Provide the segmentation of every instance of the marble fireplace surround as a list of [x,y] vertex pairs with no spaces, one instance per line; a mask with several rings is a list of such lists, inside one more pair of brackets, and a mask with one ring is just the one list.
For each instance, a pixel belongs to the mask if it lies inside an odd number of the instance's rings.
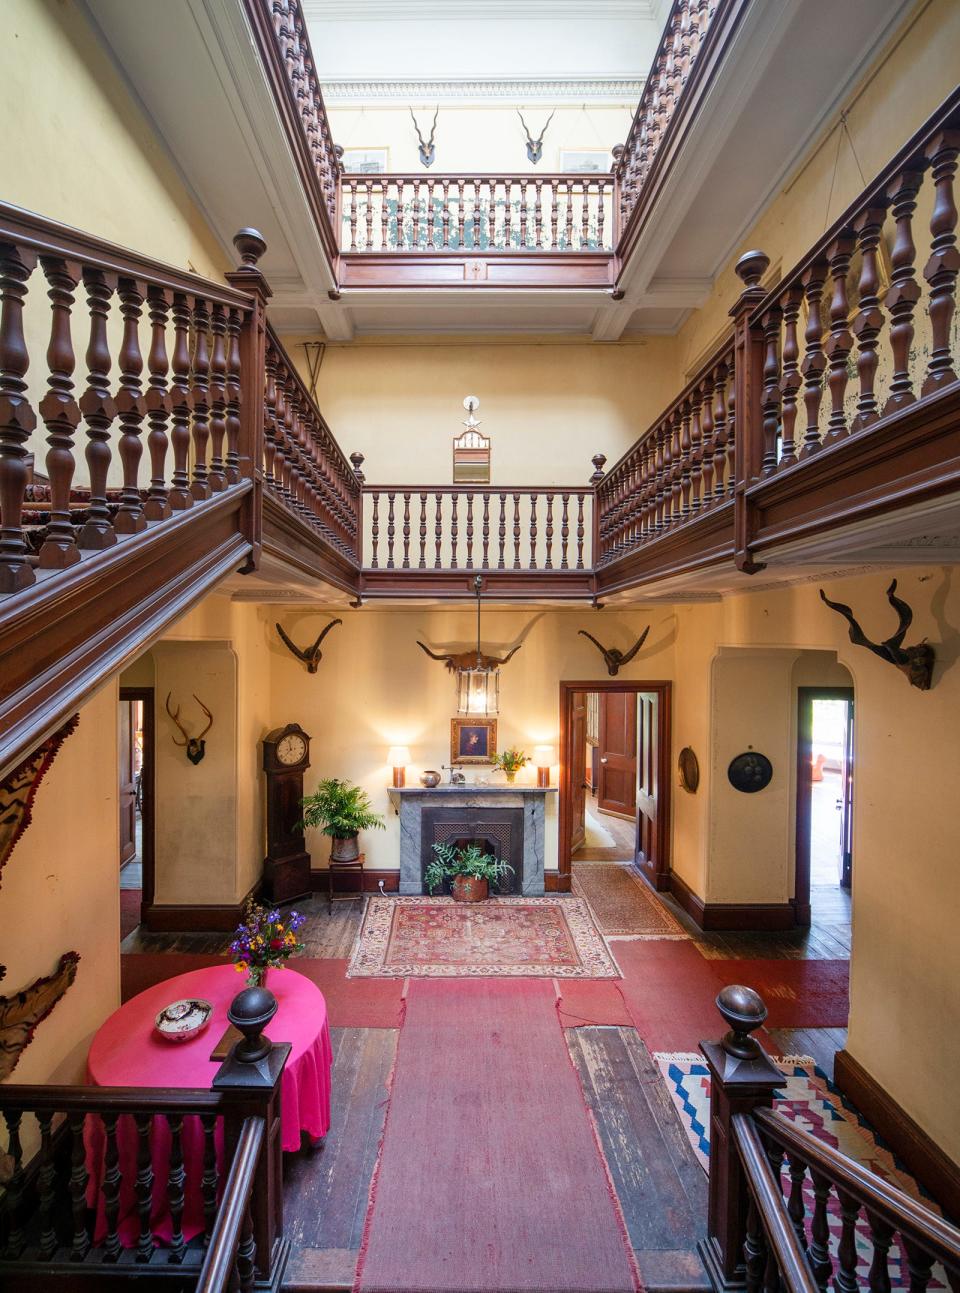
[[544,894],[545,833],[544,828],[546,795],[557,793],[557,789],[525,785],[519,786],[483,787],[456,785],[427,789],[415,787],[388,790],[391,802],[400,819],[400,894],[417,895],[423,892],[421,874],[422,809],[442,805],[446,808],[523,808],[523,846],[522,893],[528,897]]

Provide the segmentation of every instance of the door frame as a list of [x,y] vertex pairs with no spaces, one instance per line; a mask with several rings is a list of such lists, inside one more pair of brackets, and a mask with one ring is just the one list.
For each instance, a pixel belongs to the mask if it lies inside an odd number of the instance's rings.
[[144,756],[141,784],[141,854],[142,876],[141,903],[141,924],[145,919],[146,910],[153,905],[155,893],[155,716],[154,707],[156,690],[152,687],[119,687],[119,701],[143,701]]
[[849,701],[854,707],[854,723],[856,719],[854,686],[799,686],[798,690],[795,867],[794,895],[792,901],[797,926],[810,927],[812,916],[810,893],[812,802],[812,762],[809,755],[812,749],[812,702],[818,699],[837,699]]
[[611,678],[606,680],[564,681],[559,682],[560,728],[559,754],[560,764],[558,817],[558,870],[556,890],[563,893],[571,890],[572,860],[570,844],[571,812],[570,752],[572,717],[572,695],[577,692],[655,692],[658,696],[658,794],[657,839],[658,866],[654,887],[659,891],[669,891],[671,879],[669,850],[671,826],[672,755],[671,736],[671,682],[662,680],[638,681]]

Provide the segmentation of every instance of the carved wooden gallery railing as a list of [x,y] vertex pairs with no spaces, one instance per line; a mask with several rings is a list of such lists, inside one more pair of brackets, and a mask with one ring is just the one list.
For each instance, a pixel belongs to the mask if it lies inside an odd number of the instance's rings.
[[[749,1034],[762,1024],[768,1012],[758,994],[740,985],[724,988],[716,1002],[730,1030],[721,1043],[700,1043],[711,1075],[708,1238],[699,1248],[714,1288],[745,1286],[748,1293],[779,1289],[789,1293],[825,1293],[830,1286],[845,1293],[890,1293],[892,1247],[901,1245],[911,1293],[925,1293],[939,1262],[936,1287],[960,1287],[960,1232],[937,1213],[798,1126],[792,1119],[770,1107],[785,1076]],[[832,1216],[840,1216],[839,1243],[831,1245]]]
[[504,251],[611,251],[613,244],[613,180],[611,175],[538,174],[473,176],[398,174],[360,175],[344,173],[341,180],[341,250],[347,252],[432,251],[448,250],[493,253]]
[[[251,1006],[239,995],[229,1013],[244,1035],[215,1075],[211,1090],[0,1085],[0,1111],[6,1131],[9,1172],[0,1204],[0,1287],[11,1290],[46,1288],[55,1277],[88,1277],[91,1288],[109,1289],[146,1276],[179,1290],[186,1282],[205,1293],[237,1288],[243,1293],[280,1278],[290,1244],[283,1238],[282,1165],[279,1136],[281,1077],[290,1046],[270,1044],[262,1035],[262,995]],[[168,1162],[163,1179],[154,1171],[158,1157]],[[195,1239],[184,1236],[198,1221],[203,1226]],[[190,1176],[190,1161],[198,1163],[200,1179]],[[201,1147],[196,1155],[185,1152],[190,1141]],[[256,1060],[244,1058],[263,1048],[269,1049]]]

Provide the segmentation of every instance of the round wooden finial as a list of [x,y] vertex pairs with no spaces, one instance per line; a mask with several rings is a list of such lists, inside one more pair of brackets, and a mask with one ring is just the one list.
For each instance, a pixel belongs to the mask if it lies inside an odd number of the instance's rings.
[[233,243],[241,257],[242,266],[255,267],[267,248],[265,240],[257,230],[252,228],[243,228],[233,237]]
[[607,460],[605,455],[598,453],[593,456],[591,460],[594,466],[594,472],[590,478],[590,483],[597,484],[603,478],[604,474],[603,468]]
[[251,987],[243,990],[234,998],[227,1012],[228,1021],[243,1034],[243,1040],[236,1045],[235,1058],[242,1063],[256,1063],[271,1051],[273,1045],[268,1038],[262,1036],[263,1031],[274,1017],[278,1008],[277,1000],[273,993],[262,987]]
[[625,150],[625,144],[618,144],[613,146],[611,150],[612,156],[615,162],[618,164]]
[[734,984],[723,987],[716,999],[716,1005],[725,1022],[731,1027],[722,1040],[723,1049],[733,1057],[745,1059],[754,1058],[761,1053],[759,1045],[749,1034],[761,1026],[767,1016],[767,1008],[758,993],[747,986]]
[[740,257],[735,266],[735,271],[747,290],[759,287],[761,278],[769,266],[770,260],[766,254],[758,250],[752,250]]
[[362,465],[365,459],[364,455],[357,451],[355,451],[349,455],[357,479],[362,482],[364,479],[364,474],[362,471]]

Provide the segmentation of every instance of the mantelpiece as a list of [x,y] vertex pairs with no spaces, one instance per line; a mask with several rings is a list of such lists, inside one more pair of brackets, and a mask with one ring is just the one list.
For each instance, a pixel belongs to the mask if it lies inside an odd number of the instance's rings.
[[558,793],[556,788],[522,785],[482,786],[467,784],[441,786],[430,789],[411,787],[387,790],[391,803],[400,817],[400,892],[406,895],[423,893],[422,878],[423,865],[433,841],[461,837],[481,837],[493,851],[511,861],[517,873],[517,889],[525,895],[539,895],[544,893],[544,825],[546,796]]

